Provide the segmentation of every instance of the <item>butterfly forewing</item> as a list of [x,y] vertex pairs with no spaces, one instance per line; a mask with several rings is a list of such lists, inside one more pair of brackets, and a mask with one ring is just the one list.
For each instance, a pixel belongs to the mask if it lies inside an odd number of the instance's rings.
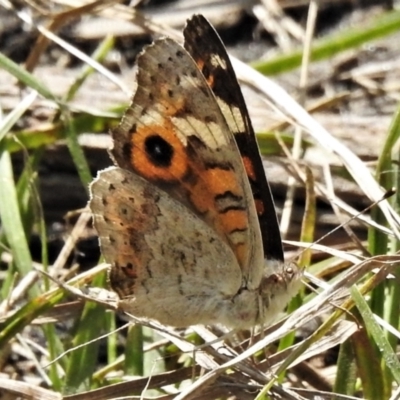
[[118,128],[113,131],[114,146],[112,153],[118,165],[139,175],[160,188],[187,207],[200,218],[207,222],[232,248],[242,269],[247,277],[250,266],[256,264],[255,281],[261,274],[261,266],[263,257],[261,249],[261,234],[257,226],[257,216],[249,183],[238,152],[235,140],[214,96],[199,69],[185,49],[171,39],[161,39],[146,48],[138,60],[138,86],[131,105]]
[[187,23],[184,33],[185,41],[184,45],[195,61],[202,72],[208,84],[216,97],[221,110],[234,136],[248,176],[255,202],[262,238],[265,257],[283,261],[283,250],[275,208],[271,192],[264,170],[254,132],[243,96],[227,52],[217,32],[202,15],[194,15]]

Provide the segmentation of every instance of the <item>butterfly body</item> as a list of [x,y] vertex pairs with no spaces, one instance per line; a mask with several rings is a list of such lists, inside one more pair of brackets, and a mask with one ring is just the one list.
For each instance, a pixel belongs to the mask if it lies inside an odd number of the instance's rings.
[[[227,55],[215,32],[203,17],[195,16],[188,23],[185,32],[187,50],[171,39],[160,39],[145,49],[138,60],[138,86],[131,105],[118,127],[112,132],[114,143],[112,154],[117,166],[101,172],[91,186],[92,199],[90,203],[104,256],[111,265],[110,284],[120,297],[120,308],[138,317],[154,319],[166,324],[180,327],[198,324],[221,324],[236,328],[246,328],[267,322],[279,312],[298,289],[300,282],[300,272],[294,264],[287,265],[283,261],[282,247],[272,199],[259,154],[245,105]],[[215,53],[204,51],[205,60],[195,50],[208,40],[218,41]],[[216,84],[215,79],[225,72],[229,77],[227,84],[233,86],[232,92]]]

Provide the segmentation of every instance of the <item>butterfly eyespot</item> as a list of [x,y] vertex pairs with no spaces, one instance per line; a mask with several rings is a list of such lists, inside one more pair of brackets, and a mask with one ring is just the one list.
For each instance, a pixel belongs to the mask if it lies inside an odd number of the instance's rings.
[[170,143],[168,143],[165,139],[158,135],[154,135],[148,137],[145,141],[145,149],[146,153],[151,160],[154,164],[160,167],[170,167],[174,153],[174,150]]

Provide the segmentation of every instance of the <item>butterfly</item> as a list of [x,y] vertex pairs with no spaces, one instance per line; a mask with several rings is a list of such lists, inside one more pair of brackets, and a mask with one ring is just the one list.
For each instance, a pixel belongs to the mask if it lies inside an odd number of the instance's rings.
[[243,329],[266,323],[277,316],[300,288],[301,270],[293,263],[285,263],[275,208],[246,105],[226,50],[216,31],[202,15],[195,15],[188,21],[184,31],[184,47],[168,37],[157,40],[138,56],[137,90],[118,127],[112,131],[113,145],[111,152],[115,165],[99,173],[90,186],[91,198],[90,205],[104,258],[111,265],[109,276],[111,286],[119,297],[118,308],[137,317],[158,321],[171,326],[182,327],[199,324],[222,324],[230,328]]

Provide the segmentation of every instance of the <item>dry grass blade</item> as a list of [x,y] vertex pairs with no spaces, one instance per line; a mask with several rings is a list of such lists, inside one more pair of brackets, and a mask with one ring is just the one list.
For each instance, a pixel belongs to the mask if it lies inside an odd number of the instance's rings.
[[385,194],[382,190],[365,165],[358,157],[339,141],[335,138],[303,108],[281,87],[271,80],[264,76],[245,64],[236,59],[232,59],[236,71],[239,79],[267,97],[271,103],[275,105],[284,115],[289,117],[298,124],[326,149],[333,152],[339,157],[359,186],[372,201],[379,202],[379,206],[384,214],[394,234],[400,240],[400,218],[396,212],[386,200],[381,201]]
[[[352,268],[339,280],[329,288],[322,292],[312,300],[298,309],[280,326],[270,334],[260,340],[242,353],[212,370],[199,379],[186,389],[184,389],[176,399],[185,399],[193,397],[210,385],[223,373],[228,369],[233,368],[238,369],[245,373],[246,366],[241,365],[244,361],[282,337],[292,330],[302,326],[319,314],[328,311],[322,307],[329,303],[328,307],[332,308],[340,299],[341,304],[344,298],[349,297],[350,293],[350,287],[368,272],[379,266],[387,274],[397,266],[400,261],[400,257],[376,257],[370,260],[364,261],[356,265]],[[265,376],[261,380],[265,383],[270,382],[271,377]],[[350,334],[356,330],[356,326],[352,323],[352,328],[349,333]],[[311,345],[311,340],[308,340],[302,344]],[[296,348],[302,351],[300,343]],[[268,360],[268,365],[272,368],[270,362],[274,359]],[[259,370],[257,369],[257,374],[259,377]],[[287,357],[285,363],[289,362]],[[381,279],[384,279],[384,273]],[[346,336],[341,338],[345,340]],[[292,355],[296,353],[295,350]]]
[[59,393],[54,392],[54,391],[38,387],[37,385],[13,380],[10,379],[0,378],[0,384],[1,388],[16,397],[12,398],[21,398],[22,395],[24,399],[34,400],[38,399],[49,400],[62,400],[63,396]]

